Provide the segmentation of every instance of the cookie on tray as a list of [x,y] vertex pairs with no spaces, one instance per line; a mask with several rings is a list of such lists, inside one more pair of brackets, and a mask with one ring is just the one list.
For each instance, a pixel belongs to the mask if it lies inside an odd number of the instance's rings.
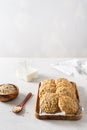
[[54,113],[58,111],[58,96],[54,93],[45,93],[40,99],[40,107],[43,112],[50,113]]
[[45,87],[41,87],[40,85],[39,92],[39,97],[42,97],[45,93],[49,92],[47,93],[55,93],[56,91],[56,87],[54,86],[52,86],[49,84],[45,85],[43,86]]
[[71,97],[67,96],[63,96],[59,97],[59,100],[58,105],[61,111],[66,113],[67,114],[76,114],[78,110],[78,105],[75,100],[74,101]]
[[55,80],[56,84],[56,87],[57,89],[61,87],[64,87],[68,89],[68,88],[71,89],[72,93],[75,93],[76,95],[76,90],[75,86],[73,86],[71,82],[66,79],[62,78],[57,79]]
[[55,81],[56,87],[66,86],[67,87],[71,86],[73,85],[69,82],[71,81],[67,81],[69,80],[62,78],[57,79]]
[[68,79],[64,78],[57,78],[59,79],[55,79],[55,82],[56,84],[60,82],[68,82]]
[[52,86],[56,86],[55,81],[54,79],[48,79],[41,82],[41,87],[46,86],[44,85],[50,84]]
[[67,87],[68,88],[64,87],[60,87],[56,89],[56,95],[57,93],[59,97],[62,96],[69,96],[74,99],[76,99],[76,94],[71,90],[73,89],[71,89]]

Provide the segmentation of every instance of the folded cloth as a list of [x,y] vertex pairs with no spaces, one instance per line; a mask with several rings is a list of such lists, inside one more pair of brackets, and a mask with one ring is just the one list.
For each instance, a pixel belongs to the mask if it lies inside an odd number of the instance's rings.
[[70,60],[66,59],[64,60],[60,60],[56,63],[58,64],[52,64],[52,67],[58,70],[59,71],[60,71],[67,75],[73,75],[77,72],[80,74],[86,74],[87,76],[87,60],[75,59],[68,59]]

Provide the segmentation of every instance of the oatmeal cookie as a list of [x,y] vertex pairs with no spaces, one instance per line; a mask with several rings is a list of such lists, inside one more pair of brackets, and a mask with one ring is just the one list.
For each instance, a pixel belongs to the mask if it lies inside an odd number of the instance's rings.
[[67,81],[63,81],[61,82],[57,82],[56,85],[57,88],[63,86],[67,87],[71,87],[72,85],[69,81],[65,82]]
[[73,114],[77,113],[78,109],[78,105],[75,100],[74,101],[71,97],[67,96],[61,96],[59,99],[58,105],[61,111],[66,113],[67,114]]
[[54,79],[47,79],[49,80],[45,80],[41,82],[41,85],[42,87],[49,84],[49,85],[54,86],[56,86],[55,81]]
[[73,91],[72,93],[72,89],[71,89],[67,87],[68,88],[64,87],[59,87],[58,89],[57,87],[56,94],[58,94],[59,98],[61,96],[65,96],[63,95],[68,96],[69,96],[74,99],[76,99],[76,95]]
[[43,86],[45,87],[40,87],[39,90],[39,97],[40,97],[47,92],[50,93],[55,93],[56,91],[56,87],[54,86],[52,86],[48,84],[46,85]]
[[55,81],[56,85],[61,82],[70,82],[65,78],[57,78],[59,79],[55,79]]
[[42,97],[41,99],[40,97],[40,107],[43,112],[50,113],[54,113],[58,111],[58,96],[54,93],[45,93]]
[[[56,83],[57,83],[56,86],[57,89],[61,87],[64,87],[68,89],[71,89],[72,93],[75,93],[76,95],[76,89],[74,85],[66,79],[62,78],[58,79],[57,79]],[[59,82],[57,82],[57,81],[58,81]]]

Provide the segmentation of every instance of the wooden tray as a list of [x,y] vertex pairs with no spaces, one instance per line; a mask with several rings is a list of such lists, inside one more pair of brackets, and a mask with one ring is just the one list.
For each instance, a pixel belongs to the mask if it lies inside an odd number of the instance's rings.
[[42,114],[40,113],[39,100],[39,90],[41,83],[39,85],[38,90],[36,103],[35,112],[35,117],[39,119],[46,120],[44,119],[57,120],[77,120],[81,119],[82,115],[82,107],[79,105],[80,101],[78,91],[75,83],[74,82],[70,82],[74,85],[72,86],[75,87],[76,91],[77,100],[79,108],[78,112],[77,113],[77,114],[70,115],[70,114],[63,115],[59,114],[61,115],[54,113],[56,114],[49,114],[45,113],[47,114]]

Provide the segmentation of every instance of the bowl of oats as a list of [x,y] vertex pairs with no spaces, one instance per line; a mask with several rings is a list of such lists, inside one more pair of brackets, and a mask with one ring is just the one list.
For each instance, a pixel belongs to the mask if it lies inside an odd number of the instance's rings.
[[0,101],[5,102],[9,101],[17,97],[19,93],[19,91],[18,87],[13,84],[1,84],[0,87]]

